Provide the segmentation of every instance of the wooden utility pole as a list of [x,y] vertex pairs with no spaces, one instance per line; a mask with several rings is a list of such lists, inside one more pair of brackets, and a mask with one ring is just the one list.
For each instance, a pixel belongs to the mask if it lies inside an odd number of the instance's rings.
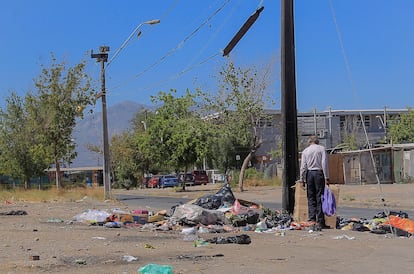
[[283,163],[282,204],[282,208],[292,214],[294,210],[295,199],[294,188],[298,173],[299,168],[298,157],[298,146],[297,113],[296,90],[295,67],[294,25],[294,15],[293,0],[281,0],[281,97],[282,127],[282,141]]
[[107,115],[106,98],[105,75],[105,64],[108,60],[108,54],[109,50],[110,50],[108,46],[101,46],[98,54],[91,53],[91,58],[96,58],[97,62],[101,62],[101,92],[98,97],[101,97],[102,103],[102,119],[103,141],[103,175],[104,191],[104,195],[106,200],[111,198],[111,189],[109,159],[109,145],[108,134]]

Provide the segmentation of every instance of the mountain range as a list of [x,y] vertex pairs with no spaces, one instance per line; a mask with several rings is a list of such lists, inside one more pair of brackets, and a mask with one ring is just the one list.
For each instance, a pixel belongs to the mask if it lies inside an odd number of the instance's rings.
[[[85,114],[83,119],[79,120],[74,130],[73,138],[76,145],[77,156],[71,163],[70,167],[84,167],[101,166],[103,163],[102,155],[98,153],[93,152],[88,149],[88,145],[94,145],[102,148],[102,112],[94,112]],[[107,108],[108,132],[109,140],[111,140],[112,136],[116,134],[119,134],[131,128],[131,121],[138,112],[148,109],[152,109],[152,107],[132,101],[123,101]]]

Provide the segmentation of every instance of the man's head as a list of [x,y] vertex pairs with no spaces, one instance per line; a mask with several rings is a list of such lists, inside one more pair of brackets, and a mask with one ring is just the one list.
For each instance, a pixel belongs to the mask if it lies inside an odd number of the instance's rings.
[[319,144],[319,140],[317,136],[315,135],[311,135],[308,140],[308,144]]

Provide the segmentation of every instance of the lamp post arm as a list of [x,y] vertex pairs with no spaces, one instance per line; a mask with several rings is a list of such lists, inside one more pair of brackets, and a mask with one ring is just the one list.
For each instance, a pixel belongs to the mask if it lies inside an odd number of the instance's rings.
[[138,30],[145,24],[149,24],[151,25],[160,23],[160,20],[159,19],[153,20],[143,22],[138,25],[132,32],[120,47],[114,54],[110,60],[108,62],[106,66],[107,69],[108,67],[111,63],[117,56],[121,51],[122,49],[126,47],[126,46]]
[[132,38],[134,35],[144,23],[142,23],[138,25],[129,36],[120,47],[114,54],[107,64],[106,68],[108,68],[108,67],[111,63],[117,56],[124,47],[125,49],[125,47]]

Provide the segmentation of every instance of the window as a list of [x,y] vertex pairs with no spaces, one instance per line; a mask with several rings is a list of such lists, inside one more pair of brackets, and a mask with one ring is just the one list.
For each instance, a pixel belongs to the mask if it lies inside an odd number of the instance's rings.
[[345,116],[340,116],[340,128],[342,131],[345,127],[345,120],[346,122]]
[[258,123],[258,127],[272,127],[272,119],[270,118],[261,118]]

